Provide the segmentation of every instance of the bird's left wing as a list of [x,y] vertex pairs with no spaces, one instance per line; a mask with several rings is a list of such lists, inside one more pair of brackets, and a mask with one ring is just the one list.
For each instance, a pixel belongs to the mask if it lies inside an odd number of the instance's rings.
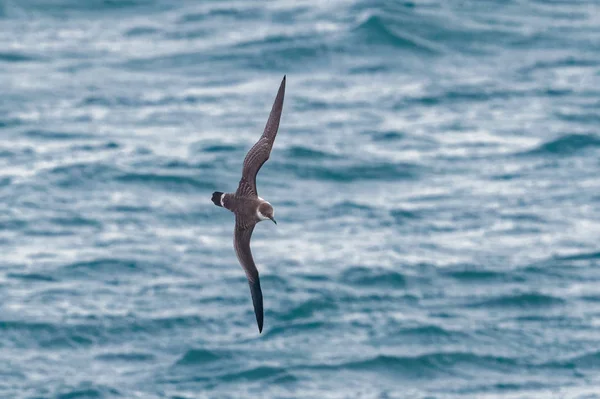
[[236,223],[234,235],[234,245],[237,257],[246,274],[249,283],[251,295],[259,332],[262,332],[263,324],[263,300],[258,271],[254,262],[250,247],[250,239],[256,223],[246,225],[236,216]]
[[269,158],[270,154],[278,129],[282,112],[285,91],[286,77],[284,76],[279,88],[266,125],[263,133],[259,140],[249,151],[244,159],[242,175],[236,194],[240,196],[254,195],[258,195],[256,187],[256,176],[261,167]]

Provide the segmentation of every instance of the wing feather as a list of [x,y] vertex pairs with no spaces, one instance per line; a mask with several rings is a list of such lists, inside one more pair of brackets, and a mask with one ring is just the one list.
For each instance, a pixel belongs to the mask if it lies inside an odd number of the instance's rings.
[[262,136],[260,138],[249,151],[244,159],[242,175],[236,194],[245,196],[250,195],[258,195],[256,187],[256,176],[261,167],[269,158],[279,126],[282,112],[285,91],[286,77],[284,76],[278,91]]
[[262,332],[263,324],[263,300],[258,271],[254,262],[250,247],[250,241],[255,225],[244,226],[239,219],[236,219],[236,225],[234,235],[234,245],[237,257],[246,274],[249,283],[253,304],[255,314],[258,326],[259,332]]

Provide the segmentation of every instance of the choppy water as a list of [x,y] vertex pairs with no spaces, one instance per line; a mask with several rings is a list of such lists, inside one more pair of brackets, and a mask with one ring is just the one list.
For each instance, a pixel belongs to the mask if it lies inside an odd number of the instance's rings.
[[[600,134],[600,5],[597,1],[471,0],[280,2],[129,0],[0,0],[0,398],[438,398],[600,398]],[[282,75],[289,76],[281,128],[272,156],[259,175],[259,193],[275,206],[279,225],[259,224],[252,243],[265,297],[265,331],[258,335],[246,281],[232,250],[233,216],[210,202],[212,190],[234,191],[244,154],[261,133]]]

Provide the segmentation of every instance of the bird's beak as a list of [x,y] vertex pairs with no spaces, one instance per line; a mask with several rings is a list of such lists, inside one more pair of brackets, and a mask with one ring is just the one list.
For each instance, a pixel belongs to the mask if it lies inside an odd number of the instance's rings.
[[273,222],[274,223],[277,225],[277,224],[276,220],[272,217],[270,218]]

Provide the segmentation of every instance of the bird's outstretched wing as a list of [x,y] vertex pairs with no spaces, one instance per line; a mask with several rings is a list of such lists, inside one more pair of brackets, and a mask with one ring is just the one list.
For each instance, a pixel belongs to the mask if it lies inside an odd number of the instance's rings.
[[249,151],[244,159],[242,175],[236,194],[236,195],[241,196],[258,195],[256,185],[256,176],[261,167],[269,158],[270,154],[278,129],[282,112],[285,91],[286,77],[284,76],[279,88],[266,125],[263,134],[257,142]]
[[258,271],[254,262],[250,247],[250,239],[256,223],[245,226],[243,222],[236,216],[236,223],[234,235],[234,245],[237,257],[246,274],[249,283],[251,295],[259,331],[262,332],[263,324],[263,300]]

